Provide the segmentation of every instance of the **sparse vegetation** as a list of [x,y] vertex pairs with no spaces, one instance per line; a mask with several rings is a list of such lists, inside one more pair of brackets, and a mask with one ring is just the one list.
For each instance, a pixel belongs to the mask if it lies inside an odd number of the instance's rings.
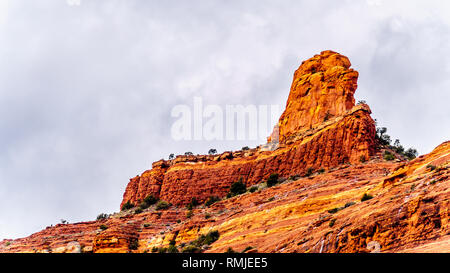
[[186,218],[191,218],[193,216],[193,212],[194,211],[190,210],[186,213]]
[[373,197],[372,195],[365,193],[364,194],[361,199],[361,203],[362,202],[372,199]]
[[305,174],[305,177],[309,177],[310,176],[314,173],[314,169],[311,167],[309,168],[308,168]]
[[278,183],[278,179],[279,177],[278,173],[272,173],[267,180],[266,185],[267,183],[267,187],[271,187],[277,184]]
[[169,155],[169,160],[173,160],[175,157],[175,155],[173,153]]
[[361,155],[359,160],[360,160],[361,163],[365,163],[367,160],[365,155]]
[[247,146],[243,147],[242,148],[243,151],[249,150],[251,149]]
[[129,243],[129,249],[132,250],[137,250],[139,246],[138,240],[136,239],[132,240]]
[[254,249],[254,247],[252,246],[248,246],[241,252],[244,253],[250,250]]
[[209,232],[205,235],[201,235],[195,240],[191,242],[186,246],[183,248],[181,252],[186,253],[201,253],[202,251],[202,247],[206,245],[209,245],[218,240],[220,236],[219,232],[216,230],[214,230]]
[[[386,134],[387,132],[387,128],[385,127],[380,127],[382,128],[377,127],[376,132],[376,138],[380,145],[385,146],[391,149],[396,152],[396,153],[404,156],[410,160],[411,160],[417,157],[418,153],[416,149],[412,148],[410,148],[405,151],[405,148],[400,144],[400,140],[398,139],[395,140],[393,145],[391,145],[391,140],[390,136]],[[393,158],[389,156],[388,156],[388,158]],[[387,159],[385,160],[389,160],[391,159]]]
[[100,221],[101,220],[105,220],[109,218],[109,215],[104,213],[102,213],[98,215],[96,219],[96,220]]
[[191,200],[191,202],[186,206],[188,210],[192,210],[195,207],[199,205],[199,204],[196,198],[194,196]]
[[437,166],[433,165],[430,164],[426,166],[427,169],[431,171],[433,171],[437,168],[435,167]]
[[143,212],[144,211],[140,208],[137,208],[134,212],[135,214],[139,214]]
[[246,187],[244,183],[241,181],[243,181],[242,176],[239,180],[231,185],[229,195],[228,193],[227,197],[229,196],[230,197],[245,193],[246,191]]
[[320,168],[317,172],[320,174],[322,174],[326,171],[325,170],[324,168]]
[[333,227],[336,221],[336,219],[332,218],[334,219],[331,219],[329,223],[329,227]]
[[184,153],[186,154],[184,155],[188,156],[192,156],[193,154],[193,153],[189,151]]
[[215,196],[211,196],[206,200],[205,205],[206,206],[208,207],[217,202],[220,201],[219,197]]
[[231,254],[232,253],[236,253],[236,251],[234,251],[230,246],[225,253]]
[[124,211],[128,210],[134,207],[134,205],[129,202],[131,201],[127,201],[126,203],[122,205],[121,210]]
[[410,160],[411,160],[417,157],[418,153],[416,149],[410,148],[408,150],[404,152],[404,155]]
[[167,202],[162,200],[161,200],[156,204],[156,210],[164,210],[170,207],[172,205]]
[[258,188],[257,186],[254,186],[250,187],[248,191],[251,193],[255,192],[259,189]]
[[347,208],[355,204],[355,202],[347,202],[344,207]]
[[196,246],[200,247],[204,245],[209,245],[218,240],[220,236],[219,232],[216,230],[214,230],[209,232],[205,235],[200,235],[196,240],[191,243],[192,244]]
[[103,224],[98,227],[102,230],[104,230],[108,229],[108,226],[107,226]]
[[329,210],[328,209],[328,213],[332,214],[336,213],[342,209],[343,208],[334,208]]
[[177,247],[174,245],[169,245],[169,247],[167,249],[167,253],[177,253],[179,252]]
[[190,245],[185,246],[182,250],[182,253],[198,253],[202,252],[201,248],[198,247],[190,244]]
[[213,155],[217,154],[217,150],[215,149],[210,149],[208,152],[209,155]]
[[332,115],[328,112],[330,111],[327,111],[324,117],[323,121],[325,122],[329,120],[331,116]]
[[385,151],[384,154],[383,158],[388,161],[391,161],[395,159],[395,156],[391,153],[389,151]]
[[158,202],[159,199],[155,197],[151,194],[150,194],[140,203],[139,208],[143,210],[146,209],[152,205]]

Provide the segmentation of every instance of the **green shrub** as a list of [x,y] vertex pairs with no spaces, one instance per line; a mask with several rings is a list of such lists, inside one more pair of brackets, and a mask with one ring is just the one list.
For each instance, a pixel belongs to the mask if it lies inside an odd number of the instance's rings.
[[241,148],[243,149],[241,150],[245,151],[251,149],[247,146]]
[[242,178],[240,178],[237,182],[233,183],[230,188],[230,193],[233,197],[234,196],[245,193],[246,191],[246,187],[244,183],[242,182]]
[[411,160],[417,157],[418,153],[416,149],[410,148],[403,154],[410,160]]
[[190,244],[191,245],[188,245],[182,249],[182,252],[185,253],[198,253],[202,252],[201,248],[198,247],[194,245]]
[[347,202],[344,207],[345,208],[349,207],[355,204],[355,202]]
[[122,205],[121,210],[123,211],[128,210],[134,207],[134,205],[129,202],[131,201],[127,201],[126,203]]
[[158,253],[167,253],[168,249],[166,248],[164,248],[162,247],[158,249]]
[[332,218],[334,219],[331,219],[329,223],[329,227],[333,227],[336,221],[336,219]]
[[250,187],[248,191],[251,193],[255,192],[259,189],[258,188],[257,186],[254,186]]
[[314,172],[314,170],[311,166],[310,168],[308,168],[305,174],[306,178],[307,177],[311,176]]
[[153,247],[151,251],[153,253],[157,253],[159,250],[159,248],[157,247]]
[[216,230],[214,230],[209,232],[205,235],[200,235],[192,244],[198,247],[200,247],[204,245],[209,245],[218,240],[220,236],[219,232]]
[[236,251],[234,251],[230,246],[225,253],[227,253],[231,254],[232,253],[236,253]]
[[108,229],[108,226],[107,226],[103,224],[98,227],[102,230],[104,230]]
[[191,218],[193,216],[193,212],[194,211],[190,210],[186,213],[186,218]]
[[171,245],[167,248],[167,252],[170,253],[177,253],[179,252],[177,247],[175,245]]
[[143,210],[146,209],[152,205],[158,202],[159,199],[155,197],[151,194],[150,194],[140,203],[139,208]]
[[132,250],[137,250],[139,246],[138,240],[134,239],[136,240],[131,240],[129,243],[129,249]]
[[191,200],[191,202],[186,206],[188,210],[191,210],[199,204],[196,198],[194,196]]
[[206,213],[204,217],[206,218],[204,219],[208,219],[211,218],[211,214],[207,213],[207,215]]
[[384,159],[388,161],[391,161],[395,159],[395,156],[388,151],[385,151],[384,155]]
[[241,252],[244,253],[250,250],[254,249],[254,247],[250,246],[248,246]]
[[96,219],[99,220],[105,220],[109,218],[109,215],[104,213],[102,213],[98,215]]
[[321,174],[325,172],[325,170],[326,169],[322,168],[318,170],[318,173]]
[[137,208],[134,212],[134,214],[138,214],[143,212],[144,211],[140,208]]
[[278,177],[279,177],[278,173],[272,173],[267,180],[267,182],[266,182],[268,187],[271,187],[277,184],[278,182]]
[[156,204],[156,210],[164,210],[170,207],[170,204],[168,202],[161,200]]
[[365,163],[367,160],[365,155],[361,155],[359,160],[360,160],[361,163]]
[[208,207],[217,202],[220,201],[219,197],[215,196],[211,196],[206,200],[205,205],[206,206]]
[[365,193],[364,194],[361,199],[361,203],[362,202],[372,199],[373,197],[372,195]]
[[332,214],[336,213],[342,208],[335,208],[328,210],[329,213]]

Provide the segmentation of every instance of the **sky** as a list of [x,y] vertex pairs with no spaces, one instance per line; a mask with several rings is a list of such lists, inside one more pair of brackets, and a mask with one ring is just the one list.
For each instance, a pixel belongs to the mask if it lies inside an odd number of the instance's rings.
[[303,61],[328,48],[347,56],[360,75],[355,98],[368,102],[379,125],[387,127],[392,139],[398,138],[405,147],[414,147],[423,155],[450,137],[450,16],[450,3],[446,1],[387,1],[383,0],[275,1],[254,0],[238,1],[60,0],[0,0],[0,240],[27,236],[63,219],[72,222],[94,220],[98,214],[117,212],[126,186],[130,178],[150,168],[153,161],[189,151],[204,155],[211,147],[221,152],[264,143],[264,139],[247,141],[239,140],[174,140],[171,136],[172,110],[175,105],[193,105],[193,97],[201,97],[204,104],[278,105],[284,109],[294,72]]

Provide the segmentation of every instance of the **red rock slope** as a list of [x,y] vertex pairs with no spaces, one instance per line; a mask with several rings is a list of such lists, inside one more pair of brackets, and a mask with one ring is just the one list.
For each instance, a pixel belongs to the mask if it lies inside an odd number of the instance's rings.
[[[268,144],[248,151],[229,152],[214,156],[180,156],[171,161],[154,162],[152,169],[130,180],[122,203],[129,201],[136,204],[148,195],[153,194],[175,205],[168,209],[158,210],[154,205],[141,211],[134,209],[117,213],[103,220],[54,226],[21,239],[0,241],[0,252],[151,252],[171,245],[181,251],[201,235],[217,230],[220,236],[218,240],[202,249],[206,252],[223,252],[229,249],[251,252],[450,252],[450,178],[450,142],[443,143],[430,153],[411,161],[387,161],[383,159],[383,148],[376,143],[374,123],[367,105],[354,105],[353,94],[356,88],[357,73],[350,69],[348,58],[328,50],[303,63],[295,74],[286,109],[278,123],[279,134],[273,133]],[[230,198],[224,198],[209,207],[202,204],[189,211],[183,206],[195,196],[201,203],[213,194],[222,197],[229,191],[230,185],[241,177],[248,186],[256,185],[256,190]],[[280,184],[268,188],[263,181],[270,173],[280,173]],[[315,173],[306,176],[309,167]]]
[[[356,106],[353,96],[356,89],[358,73],[351,68],[348,58],[332,51],[326,51],[304,62],[295,73],[286,108],[279,121],[279,143],[271,143],[278,150],[272,151],[263,146],[249,151],[228,152],[215,156],[179,156],[175,159],[167,161],[163,160],[154,163],[152,169],[130,180],[123,197],[122,205],[127,202],[136,204],[150,194],[177,205],[187,204],[194,196],[203,203],[211,194],[221,197],[226,195],[231,184],[242,177],[247,186],[259,183],[273,173],[278,173],[283,176],[304,174],[308,168],[318,169],[323,168],[327,169],[345,163],[357,163],[361,157],[369,158],[375,151],[375,124],[371,117],[369,107],[364,104]],[[269,142],[277,142],[271,138]]]

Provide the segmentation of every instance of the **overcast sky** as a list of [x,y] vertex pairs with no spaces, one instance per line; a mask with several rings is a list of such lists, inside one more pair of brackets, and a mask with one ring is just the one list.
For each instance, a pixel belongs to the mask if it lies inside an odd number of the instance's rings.
[[349,57],[353,66],[360,74],[356,99],[367,101],[380,125],[386,126],[392,138],[399,138],[404,146],[417,148],[420,154],[427,153],[450,137],[450,30],[449,1],[333,1],[191,1],[105,0],[80,0],[80,5],[70,5],[78,0],[0,0],[0,239],[27,236],[63,219],[73,222],[95,219],[98,214],[118,211],[123,193],[130,178],[148,169],[153,161],[183,152],[206,153],[210,147],[219,151],[239,149],[243,146],[255,146],[263,141],[175,141],[170,137],[171,109],[178,104],[192,105],[194,95],[203,98],[205,104],[279,104],[283,110],[288,95],[293,73],[304,60],[326,49],[331,49]]

